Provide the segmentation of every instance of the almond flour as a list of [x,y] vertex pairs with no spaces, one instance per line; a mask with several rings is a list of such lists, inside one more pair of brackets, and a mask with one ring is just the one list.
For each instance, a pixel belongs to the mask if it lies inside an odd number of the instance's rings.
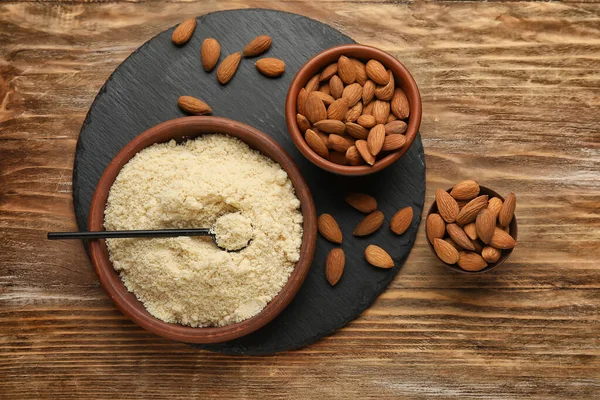
[[251,149],[239,139],[219,134],[208,134],[180,145],[173,142],[153,145],[141,151],[122,168],[110,191],[105,214],[105,226],[107,230],[215,227],[224,242],[242,241],[250,235],[251,240],[248,246],[236,253],[220,250],[210,238],[192,237],[149,239],[115,239],[107,241],[111,261],[126,286],[144,305],[150,314],[163,321],[196,327],[223,326],[239,322],[258,314],[286,283],[299,257],[302,234],[302,218],[299,201],[289,178],[279,164]]

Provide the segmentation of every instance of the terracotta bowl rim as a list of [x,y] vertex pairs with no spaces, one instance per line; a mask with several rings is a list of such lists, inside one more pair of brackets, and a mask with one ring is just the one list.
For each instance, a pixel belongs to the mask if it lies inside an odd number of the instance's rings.
[[[287,126],[293,141],[300,152],[312,163],[325,170],[336,174],[350,176],[359,176],[373,174],[391,165],[405,154],[412,144],[419,130],[422,116],[422,104],[419,89],[409,70],[396,58],[387,52],[371,46],[356,44],[348,44],[333,47],[320,52],[309,60],[302,66],[293,79],[288,90],[285,107]],[[297,125],[296,118],[296,102],[298,93],[308,80],[327,65],[337,60],[342,54],[364,60],[369,59],[375,59],[383,63],[385,67],[392,71],[396,80],[400,85],[406,94],[410,105],[410,116],[406,133],[407,144],[399,151],[391,153],[379,160],[372,166],[348,166],[336,164],[317,155],[306,143]]]
[[[497,262],[490,264],[485,268],[479,271],[468,271],[461,268],[456,264],[456,265],[446,263],[438,257],[432,244],[426,234],[425,236],[429,247],[436,258],[446,266],[455,271],[466,274],[480,274],[488,272],[498,268],[505,263],[512,253],[514,249],[502,250],[501,257]],[[518,234],[518,228],[516,214],[509,225],[509,232],[516,242]],[[491,197],[497,197],[504,201],[504,198],[499,194],[493,190],[480,185],[480,195],[485,195],[486,194]],[[426,221],[430,214],[437,212],[437,205],[434,198],[434,200],[430,206],[425,221]],[[449,194],[452,189],[452,187],[446,190]]]
[[300,257],[286,284],[282,289],[260,313],[242,322],[222,327],[197,328],[164,322],[150,315],[133,294],[128,292],[109,259],[105,240],[90,240],[89,245],[91,261],[103,287],[118,308],[128,317],[143,328],[156,334],[171,339],[188,343],[218,343],[238,338],[251,333],[264,326],[276,317],[292,300],[298,292],[308,273],[314,256],[316,241],[316,213],[314,204],[309,188],[294,161],[276,141],[260,131],[248,125],[224,118],[208,116],[194,116],[174,119],[159,124],[150,128],[130,141],[114,158],[106,168],[97,186],[91,203],[89,219],[89,230],[93,231],[104,230],[104,212],[109,190],[123,165],[140,150],[154,143],[166,142],[173,138],[180,140],[196,137],[206,133],[223,133],[237,137],[281,165],[288,174],[300,201],[304,221]]

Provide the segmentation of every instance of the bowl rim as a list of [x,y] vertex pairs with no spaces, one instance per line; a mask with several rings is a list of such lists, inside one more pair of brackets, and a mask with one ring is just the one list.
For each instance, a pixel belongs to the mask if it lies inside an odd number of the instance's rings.
[[[359,176],[373,174],[391,165],[406,153],[412,144],[419,130],[422,116],[422,104],[419,89],[409,70],[395,57],[388,53],[375,47],[358,44],[348,44],[333,47],[325,50],[312,57],[301,67],[292,80],[286,98],[285,111],[288,130],[298,150],[311,162],[322,169],[336,174],[350,176]],[[383,63],[386,68],[392,71],[397,84],[401,87],[407,96],[410,107],[410,117],[405,135],[407,142],[400,151],[393,152],[380,159],[372,166],[349,166],[337,164],[320,157],[306,143],[297,125],[296,118],[297,111],[296,106],[297,96],[302,87],[317,73],[331,63],[336,61],[342,54],[359,59],[375,59]]]
[[[500,259],[497,262],[489,264],[484,269],[477,271],[468,271],[461,268],[456,264],[449,264],[440,259],[426,234],[426,240],[431,251],[439,261],[440,261],[446,266],[455,271],[466,274],[480,274],[488,272],[501,266],[510,256],[515,248],[502,250]],[[480,192],[478,196],[487,194],[490,197],[499,197],[504,203],[504,199],[500,194],[489,188],[480,185]],[[514,215],[509,225],[509,233],[516,241],[518,234],[518,227],[516,219],[516,215]],[[427,221],[430,214],[438,212],[437,205],[434,197],[434,201],[431,204],[427,213],[425,221]],[[452,187],[446,190],[448,194],[452,189]]]
[[285,285],[260,313],[242,322],[221,327],[196,328],[162,321],[149,314],[143,305],[134,294],[128,291],[109,259],[105,240],[89,240],[89,246],[91,261],[103,287],[117,307],[127,316],[141,327],[163,337],[188,343],[218,343],[238,338],[258,330],[276,317],[292,300],[298,292],[310,269],[314,255],[316,243],[316,212],[310,189],[293,160],[275,140],[257,129],[245,124],[224,118],[208,116],[192,116],[174,119],[155,125],[133,139],[123,147],[106,168],[97,186],[92,199],[88,223],[90,231],[104,230],[104,212],[110,188],[122,167],[139,151],[155,143],[163,143],[175,139],[182,141],[208,133],[222,133],[237,137],[262,154],[277,162],[286,172],[291,180],[300,203],[303,217],[303,233],[299,259]]

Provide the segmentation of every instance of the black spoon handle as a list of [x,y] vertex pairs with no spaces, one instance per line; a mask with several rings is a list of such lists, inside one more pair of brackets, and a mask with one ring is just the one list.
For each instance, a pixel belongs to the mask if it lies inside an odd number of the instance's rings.
[[49,232],[47,236],[49,240],[82,239],[102,239],[125,238],[150,238],[167,237],[190,236],[213,236],[209,229],[162,229],[160,230],[135,230],[113,231],[81,232]]

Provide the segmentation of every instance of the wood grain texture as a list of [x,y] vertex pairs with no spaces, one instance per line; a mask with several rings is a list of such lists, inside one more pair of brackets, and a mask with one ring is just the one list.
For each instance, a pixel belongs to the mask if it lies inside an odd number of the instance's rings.
[[[292,398],[595,398],[600,391],[600,268],[598,264],[600,233],[600,116],[600,5],[577,3],[426,3],[225,1],[188,3],[63,4],[3,3],[0,7],[0,343],[0,397],[11,399],[46,398],[252,398],[257,397]],[[359,41],[392,52],[412,71],[422,93],[424,114],[421,131],[426,151],[428,186],[426,204],[431,203],[435,190],[470,177],[503,194],[512,190],[518,195],[519,242],[511,258],[497,272],[471,277],[445,270],[427,248],[423,225],[405,267],[375,304],[349,326],[307,348],[270,357],[230,357],[202,351],[148,334],[121,316],[103,292],[79,242],[49,243],[44,240],[45,231],[75,229],[71,195],[71,173],[76,138],[90,103],[112,70],[130,53],[149,38],[183,19],[210,11],[248,6],[273,8],[299,13],[326,22]]]

